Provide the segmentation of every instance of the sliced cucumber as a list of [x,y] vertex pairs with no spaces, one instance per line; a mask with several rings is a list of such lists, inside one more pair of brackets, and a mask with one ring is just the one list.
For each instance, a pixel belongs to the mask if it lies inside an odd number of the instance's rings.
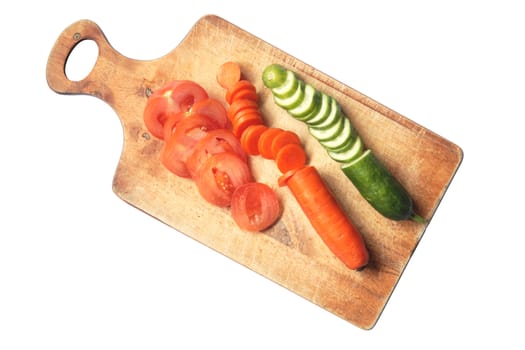
[[315,109],[319,107],[319,102],[321,97],[318,91],[314,87],[309,84],[305,84],[304,89],[304,94],[303,99],[300,104],[296,107],[289,109],[288,112],[294,117],[299,120],[303,120],[310,115],[315,111]]
[[328,150],[335,150],[339,149],[349,142],[350,142],[352,135],[352,129],[350,121],[347,117],[343,117],[342,122],[343,126],[339,133],[336,134],[335,137],[325,140],[320,140],[320,143]]
[[340,106],[334,98],[330,98],[330,110],[327,116],[323,120],[318,123],[314,125],[310,125],[310,128],[313,129],[321,130],[330,128],[334,125],[340,122],[341,116],[341,110]]
[[350,146],[349,148],[338,151],[336,150],[332,151],[328,151],[329,156],[336,161],[343,163],[348,163],[352,161],[362,154],[364,150],[364,146],[362,141],[360,137],[354,133],[355,139],[348,143]]
[[274,100],[276,104],[283,108],[287,110],[297,107],[302,101],[304,97],[304,82],[300,81],[299,82],[295,90],[291,96],[286,98],[280,98],[274,95]]
[[287,70],[283,67],[277,64],[271,64],[264,69],[262,76],[263,83],[269,88],[272,89],[276,87],[281,86],[286,80],[288,74]]
[[353,128],[350,121],[344,114],[338,102],[332,97],[314,89],[303,81],[294,73],[277,64],[272,64],[263,71],[263,84],[271,90],[276,104],[288,111],[290,115],[306,123],[312,136],[326,149],[329,156],[336,161],[342,164],[341,169],[363,196],[379,213],[388,218],[395,220],[411,219],[417,222],[424,223],[425,219],[414,213],[412,201],[405,189],[394,177],[385,166],[383,166],[371,151],[366,149],[361,138]]
[[340,117],[337,122],[328,128],[322,129],[315,128],[309,127],[309,133],[319,141],[326,141],[335,139],[341,132],[344,126],[344,119]]
[[284,98],[291,97],[292,95],[296,90],[299,83],[299,81],[296,76],[294,72],[293,72],[289,70],[287,72],[286,79],[283,83],[283,84],[276,87],[272,89],[271,90],[274,95],[280,98]]
[[327,118],[330,113],[331,110],[332,98],[327,95],[323,93],[321,93],[321,97],[319,109],[317,110],[315,114],[313,114],[308,118],[304,121],[310,126],[315,126],[321,123]]

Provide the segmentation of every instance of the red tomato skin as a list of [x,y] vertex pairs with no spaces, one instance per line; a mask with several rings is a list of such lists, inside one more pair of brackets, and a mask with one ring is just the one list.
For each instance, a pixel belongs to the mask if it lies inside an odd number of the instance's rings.
[[205,163],[198,171],[194,179],[199,192],[204,199],[211,203],[220,207],[227,207],[230,205],[232,196],[236,188],[246,183],[254,181],[250,170],[248,164],[233,152],[219,152],[208,157]]
[[217,124],[208,117],[201,115],[193,115],[183,119],[178,123],[174,133],[165,142],[161,151],[160,159],[162,163],[168,170],[181,177],[191,177],[186,165],[186,161],[197,143],[201,139],[210,131],[218,128]]
[[253,232],[260,232],[270,227],[278,220],[281,215],[282,209],[277,195],[274,190],[264,183],[254,182],[250,182],[238,187],[233,194],[231,202],[231,213],[234,220],[241,229]]
[[238,155],[243,161],[248,162],[247,156],[238,139],[230,130],[219,128],[208,132],[207,135],[200,139],[187,159],[186,164],[191,176],[194,178],[199,170],[205,163],[208,157],[214,154],[222,152],[232,152]]

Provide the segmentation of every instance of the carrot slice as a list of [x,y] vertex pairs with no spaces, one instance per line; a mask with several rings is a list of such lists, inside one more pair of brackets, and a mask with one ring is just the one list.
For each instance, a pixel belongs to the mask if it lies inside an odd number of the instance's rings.
[[246,80],[240,80],[237,82],[227,90],[225,98],[227,102],[231,104],[235,100],[241,98],[242,95],[245,95],[249,97],[249,99],[257,100],[258,98],[255,87],[250,81]]
[[292,131],[287,130],[283,130],[281,133],[277,134],[272,142],[271,147],[272,154],[275,159],[277,155],[277,154],[281,148],[287,145],[288,144],[296,144],[300,145],[300,139],[297,134]]
[[216,76],[217,81],[223,88],[228,89],[234,85],[241,79],[241,69],[238,63],[229,61],[220,66]]
[[235,115],[240,111],[247,108],[254,108],[258,109],[258,105],[255,101],[247,99],[240,99],[233,101],[227,111],[228,117],[231,121],[233,120]]
[[233,127],[233,132],[236,137],[240,138],[247,127],[254,125],[260,125],[264,124],[260,116],[260,113],[249,113],[251,114],[246,114],[240,117],[241,118],[236,118],[234,122],[232,123]]
[[249,99],[258,102],[259,97],[256,91],[251,89],[240,89],[242,90],[238,90],[231,98],[231,101],[235,101],[237,99]]
[[258,143],[259,152],[262,157],[268,159],[274,159],[271,147],[273,141],[276,135],[283,131],[281,128],[270,127],[260,135]]
[[278,168],[283,174],[293,169],[304,167],[306,164],[306,154],[304,148],[300,144],[294,143],[289,143],[282,147],[276,154],[275,159]]
[[248,107],[240,110],[233,115],[231,120],[232,126],[236,121],[236,120],[246,115],[251,114],[257,114],[262,120],[262,115],[259,109],[255,107]]
[[245,152],[250,155],[259,155],[258,142],[261,135],[268,127],[262,124],[252,125],[247,127],[242,134],[240,139],[241,145]]
[[367,265],[369,260],[369,255],[362,236],[344,212],[337,202],[317,171],[313,166],[306,166],[291,173],[286,179],[286,183],[308,219],[320,237],[333,254],[343,262],[348,268],[357,270],[361,269]]

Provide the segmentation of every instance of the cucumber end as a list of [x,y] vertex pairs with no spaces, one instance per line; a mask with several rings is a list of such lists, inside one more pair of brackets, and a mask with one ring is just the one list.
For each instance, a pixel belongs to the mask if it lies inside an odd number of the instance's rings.
[[412,221],[422,224],[426,224],[426,220],[422,217],[418,215],[415,213],[414,212],[410,218]]
[[286,80],[287,72],[285,68],[277,64],[271,64],[265,68],[262,74],[262,79],[265,86],[271,89],[279,86],[283,84]]

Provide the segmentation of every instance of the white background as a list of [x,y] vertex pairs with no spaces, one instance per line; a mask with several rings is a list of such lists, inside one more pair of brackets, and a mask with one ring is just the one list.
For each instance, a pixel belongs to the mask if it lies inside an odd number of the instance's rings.
[[[524,13],[518,1],[411,1],[344,1],[293,2],[268,0],[259,2],[203,1],[180,2],[130,1],[63,1],[3,2],[0,10],[2,46],[0,84],[2,107],[0,130],[0,349],[282,349],[479,348],[523,349],[524,286],[523,206],[523,99],[525,90]],[[129,58],[154,59],[174,49],[198,19],[206,14],[214,13],[458,144],[466,156],[375,328],[365,332],[120,201],[111,191],[111,183],[122,145],[122,130],[116,114],[104,102],[88,96],[64,96],[53,93],[45,81],[45,66],[50,49],[61,31],[74,21],[85,18],[97,21],[113,46]]]

